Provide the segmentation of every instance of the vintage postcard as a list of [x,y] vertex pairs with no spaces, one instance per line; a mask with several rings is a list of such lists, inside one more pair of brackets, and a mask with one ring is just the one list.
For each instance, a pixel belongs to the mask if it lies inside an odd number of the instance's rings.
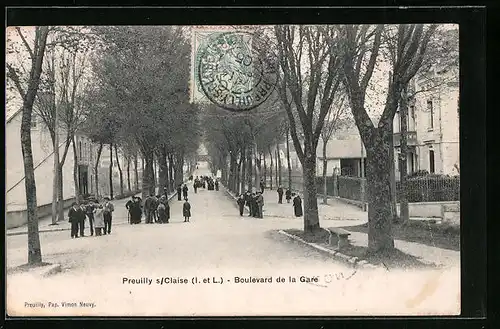
[[7,27],[6,180],[6,308],[8,316],[354,316],[459,315],[461,311],[460,266],[459,55],[459,25],[447,24],[359,25],[149,26],[43,26]]

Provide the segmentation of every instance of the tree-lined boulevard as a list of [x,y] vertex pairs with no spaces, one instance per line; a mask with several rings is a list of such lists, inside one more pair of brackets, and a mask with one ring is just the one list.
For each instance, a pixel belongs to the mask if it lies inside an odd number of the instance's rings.
[[[27,215],[27,235],[7,236],[7,265],[10,269],[7,288],[8,311],[26,315],[215,315],[362,315],[449,314],[459,311],[459,253],[413,241],[395,240],[392,225],[410,220],[405,199],[399,215],[395,209],[393,123],[396,112],[407,113],[410,100],[421,90],[414,90],[414,78],[437,68],[458,73],[455,33],[438,25],[397,25],[258,26],[253,33],[267,39],[267,49],[258,49],[256,57],[276,60],[265,64],[276,69],[278,77],[274,92],[265,102],[250,111],[229,111],[212,102],[190,102],[190,88],[196,88],[190,70],[192,49],[189,27],[147,26],[57,27],[12,28],[8,34],[7,91],[22,102],[21,142],[23,151]],[[78,155],[75,135],[86,135],[97,147],[94,164],[97,210],[105,196],[114,204],[112,235],[71,239],[68,230],[40,233],[35,176],[32,151],[31,124],[33,115],[40,116],[50,135],[54,153],[53,199],[51,225],[66,227],[62,170],[70,146],[74,152],[74,187],[78,191]],[[367,212],[326,199],[327,160],[323,161],[323,172],[317,172],[317,149],[321,140],[325,160],[327,142],[339,129],[355,124],[366,150]],[[358,269],[285,237],[278,230],[296,231],[312,240],[323,238],[326,228],[352,225],[367,224],[367,234],[351,233],[352,244],[367,256],[391,263],[403,254],[412,259],[429,260],[445,265],[444,269]],[[172,195],[186,182],[190,196],[169,200],[170,222],[159,225],[129,225],[126,199],[115,198],[140,191],[143,212],[149,196]],[[303,184],[301,191],[303,214],[295,217],[291,203],[277,204],[277,187],[292,191],[290,153],[292,147],[301,164]],[[235,196],[263,188],[263,219],[239,215]],[[102,152],[109,152],[109,196],[99,190],[97,168]],[[46,263],[60,264],[63,272],[42,281],[23,270]],[[204,176],[217,178],[217,189],[193,188],[194,178]],[[118,163],[120,191],[113,191],[113,160]],[[192,220],[184,222],[183,203],[189,199]],[[76,193],[76,206],[87,206],[89,197]],[[255,285],[251,279],[271,276],[275,282]],[[430,282],[434,290],[421,298],[418,291]],[[431,77],[424,87],[430,89],[444,82]],[[45,307],[23,306],[24,301],[41,301]],[[83,306],[61,307],[60,302],[88,303]],[[317,191],[316,177],[323,176],[323,191]],[[174,284],[144,284],[148,282],[165,282],[164,277]],[[48,307],[49,300],[59,301],[58,306]],[[346,225],[346,213],[355,219]],[[281,151],[286,152],[286,164],[282,163]],[[129,179],[131,169],[135,174],[135,183]],[[287,174],[289,187],[281,184]],[[204,145],[206,160],[199,152]],[[407,147],[404,135],[400,147]],[[138,167],[142,165],[140,185]]]

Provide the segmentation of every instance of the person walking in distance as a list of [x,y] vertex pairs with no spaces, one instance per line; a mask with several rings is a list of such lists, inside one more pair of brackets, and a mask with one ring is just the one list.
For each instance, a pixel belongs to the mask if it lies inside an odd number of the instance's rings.
[[237,200],[237,202],[239,209],[240,216],[243,216],[244,209],[245,203],[245,199],[243,194],[240,194]]
[[265,189],[265,184],[263,178],[260,182],[260,187],[262,195],[263,194]]
[[111,233],[112,219],[112,214],[114,210],[114,207],[110,200],[109,196],[104,198],[105,202],[103,208],[104,225],[104,230],[103,234],[105,235]]
[[187,198],[185,198],[185,201],[183,205],[183,210],[184,222],[188,222],[190,221],[191,213],[191,207],[190,203],[189,203]]
[[292,191],[289,189],[288,188],[285,194],[285,198],[286,196],[287,203],[290,203],[292,196]]
[[187,199],[188,195],[188,188],[186,184],[184,184],[182,190],[184,200],[185,199]]
[[182,201],[182,184],[179,184],[177,188],[177,193],[178,201]]
[[198,187],[196,180],[195,180],[193,184],[193,188],[196,195]]
[[282,187],[280,185],[278,189],[277,188],[278,198],[278,203],[281,204],[282,204],[283,194],[284,192]]
[[302,201],[299,195],[297,194],[298,195],[292,194],[294,195],[293,204],[294,210],[294,214],[296,217],[300,217],[303,215],[302,202]]
[[77,238],[79,237],[78,232],[79,234],[79,225],[81,218],[81,217],[85,217],[85,215],[82,210],[77,204],[76,202],[73,202],[71,207],[68,213],[68,219],[71,225],[71,238]]

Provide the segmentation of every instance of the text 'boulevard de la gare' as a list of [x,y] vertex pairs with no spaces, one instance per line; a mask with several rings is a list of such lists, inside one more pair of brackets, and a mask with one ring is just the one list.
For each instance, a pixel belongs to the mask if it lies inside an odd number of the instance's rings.
[[[209,277],[199,277],[195,276],[190,278],[182,277],[161,277],[151,278],[149,277],[133,278],[122,277],[122,284],[143,285],[160,285],[183,284],[217,284],[230,283],[239,284],[282,283],[320,283],[320,276],[275,276],[277,277],[270,276],[264,277],[242,276],[237,276],[229,278],[217,277],[213,276]],[[341,273],[336,275],[338,279],[346,277]]]

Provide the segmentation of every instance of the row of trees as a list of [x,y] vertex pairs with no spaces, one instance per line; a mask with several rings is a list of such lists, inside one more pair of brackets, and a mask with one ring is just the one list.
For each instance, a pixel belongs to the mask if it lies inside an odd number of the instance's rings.
[[[153,193],[156,186],[155,167],[159,169],[160,186],[173,190],[175,184],[182,182],[184,164],[193,169],[201,135],[198,108],[190,104],[188,99],[190,46],[184,29],[176,27],[36,27],[32,29],[11,28],[8,32],[8,57],[7,66],[8,90],[16,90],[23,103],[21,138],[24,164],[28,222],[28,264],[41,263],[42,258],[38,232],[36,189],[31,142],[31,121],[34,113],[40,117],[50,134],[54,152],[54,185],[53,222],[58,212],[61,220],[63,216],[62,168],[71,145],[75,156],[74,178],[76,191],[78,191],[77,150],[75,139],[77,132],[88,136],[99,145],[94,169],[96,188],[99,187],[97,169],[104,144],[110,146],[110,188],[113,195],[112,182],[113,151],[116,159],[120,175],[120,193],[124,192],[123,164],[119,164],[119,148],[124,155],[128,174],[131,162],[135,164],[136,184],[138,176],[137,171],[139,154],[143,161],[143,195]],[[63,148],[62,156],[58,153],[60,144]],[[57,131],[60,126],[64,133]],[[131,185],[128,177],[128,190]],[[25,67],[29,61],[30,68]]]
[[[429,66],[435,64],[438,58],[447,59],[450,52],[439,52],[437,45],[442,44],[444,32],[437,29],[437,25],[347,25],[325,26],[276,26],[272,28],[265,27],[259,32],[275,42],[270,44],[269,51],[274,51],[280,71],[280,77],[276,92],[280,101],[276,103],[264,103],[270,115],[286,114],[285,125],[290,134],[294,148],[303,167],[304,197],[304,232],[314,232],[320,228],[317,203],[316,172],[316,152],[320,138],[324,141],[324,149],[333,132],[341,126],[344,119],[353,120],[358,129],[367,153],[366,179],[367,183],[369,230],[369,250],[375,254],[393,250],[392,222],[396,215],[392,203],[393,198],[392,183],[394,150],[393,143],[393,120],[398,109],[406,106],[412,79],[417,75],[429,71]],[[249,147],[251,138],[243,139],[242,128],[227,129],[223,124],[221,128],[226,134],[230,131],[237,131],[241,140],[240,144],[218,149],[221,155],[226,154],[221,150],[242,151]],[[384,95],[385,100],[379,102],[366,102],[370,97]],[[281,139],[260,134],[271,143],[277,144]],[[229,168],[239,168],[234,155]],[[267,124],[275,131],[273,127],[278,121],[268,119]],[[374,112],[380,112],[378,123],[372,120]],[[350,114],[346,119],[345,107]],[[385,82],[379,76],[385,76]]]
[[190,46],[183,28],[165,27],[143,27],[95,27],[91,30],[103,43],[93,58],[92,69],[96,83],[90,94],[93,101],[93,110],[86,123],[85,130],[95,143],[124,147],[129,154],[134,154],[134,162],[137,162],[137,151],[144,160],[143,194],[148,195],[156,189],[154,164],[158,162],[160,188],[166,187],[171,190],[183,180],[183,169],[186,159],[191,167],[195,160],[201,135],[199,127],[199,109],[189,103],[189,64]]

